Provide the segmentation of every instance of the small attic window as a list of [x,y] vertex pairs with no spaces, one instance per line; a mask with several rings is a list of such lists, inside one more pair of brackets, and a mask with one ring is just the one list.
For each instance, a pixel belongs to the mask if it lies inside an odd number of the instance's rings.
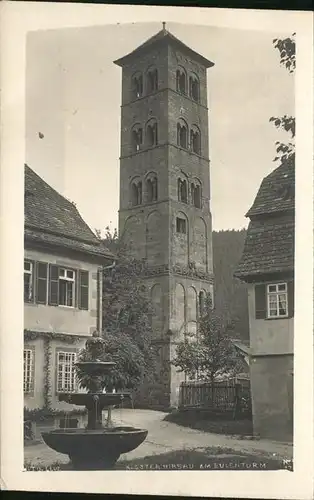
[[57,222],[57,223],[63,225],[64,227],[65,223],[62,219],[61,219],[57,217],[51,217],[51,219],[52,219]]
[[288,200],[293,200],[295,197],[295,192],[294,187],[290,185],[286,187],[283,193],[283,199],[287,201]]
[[295,198],[295,190],[293,185],[289,185],[287,186],[281,187],[278,191],[278,198],[276,199],[281,199],[285,201],[292,200]]

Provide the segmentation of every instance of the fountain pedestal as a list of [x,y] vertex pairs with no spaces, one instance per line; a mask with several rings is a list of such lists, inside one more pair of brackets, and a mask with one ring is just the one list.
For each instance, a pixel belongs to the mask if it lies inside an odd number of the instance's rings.
[[[146,439],[148,431],[131,427],[122,426],[118,427],[113,425],[111,419],[111,411],[112,407],[120,405],[124,399],[130,397],[130,393],[103,393],[103,385],[102,376],[108,373],[115,364],[114,362],[104,362],[99,360],[100,354],[104,354],[104,341],[96,334],[86,342],[86,351],[90,356],[90,360],[77,363],[77,368],[85,375],[90,376],[89,393],[65,393],[59,395],[59,400],[86,407],[88,412],[88,421],[85,428],[64,428],[42,433],[43,440],[50,447],[56,451],[68,455],[75,470],[100,470],[113,468],[121,454],[129,452],[136,448]],[[108,422],[104,425],[102,421],[102,411],[108,409]]]

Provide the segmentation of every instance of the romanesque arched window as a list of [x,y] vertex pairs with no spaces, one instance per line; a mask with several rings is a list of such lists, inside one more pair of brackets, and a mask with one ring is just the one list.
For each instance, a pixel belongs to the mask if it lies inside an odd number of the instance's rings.
[[132,78],[132,93],[134,98],[136,99],[142,97],[143,93],[143,75],[140,73],[138,72],[134,74]]
[[146,78],[146,90],[147,94],[149,94],[157,91],[158,89],[158,72],[156,68],[151,68],[147,71]]
[[188,201],[188,198],[187,181],[188,180],[179,178],[178,181],[178,201],[185,203],[189,202]]
[[190,133],[190,147],[192,152],[198,154],[202,153],[201,152],[201,141],[200,132],[199,128],[195,125],[194,124],[191,128]]
[[148,147],[156,146],[158,143],[158,127],[157,122],[155,119],[151,119],[148,123],[146,127],[146,143]]
[[177,145],[180,147],[187,149],[188,145],[188,127],[186,123],[183,119],[179,119],[177,123]]
[[136,125],[132,128],[131,135],[131,139],[132,151],[135,152],[139,151],[140,150],[142,146],[143,136],[143,131],[141,126],[140,125]]
[[152,175],[146,179],[147,202],[152,202],[157,201],[158,197],[158,186],[157,177],[156,175]]
[[136,206],[142,204],[142,183],[139,179],[137,180],[132,181],[131,186],[131,204],[132,206]]
[[176,72],[176,88],[177,92],[179,92],[183,94],[186,94],[187,92],[187,77],[185,69],[181,67],[179,67]]
[[206,296],[204,291],[203,290],[199,292],[199,315],[202,316],[204,312],[205,306],[205,302]]
[[189,95],[194,101],[199,102],[200,96],[200,86],[198,77],[194,74],[192,74],[189,78]]
[[196,207],[197,208],[201,208],[201,186],[199,182],[195,181],[191,183],[191,199],[192,205]]

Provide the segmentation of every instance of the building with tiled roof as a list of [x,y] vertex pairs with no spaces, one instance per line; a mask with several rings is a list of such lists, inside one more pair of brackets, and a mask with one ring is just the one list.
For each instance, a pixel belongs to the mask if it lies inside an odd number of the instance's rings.
[[25,405],[29,408],[43,407],[66,408],[67,404],[58,402],[59,392],[76,390],[76,383],[74,365],[78,351],[93,332],[101,329],[102,315],[101,307],[102,295],[102,267],[113,263],[114,256],[99,240],[82,218],[75,205],[57,192],[29,167],[25,164],[24,241],[24,386]]
[[263,179],[254,202],[247,215],[250,219],[242,257],[238,265],[235,276],[247,283],[250,331],[250,367],[254,431],[261,436],[279,439],[291,439],[293,426],[293,328],[294,306],[294,244],[295,222],[295,175],[294,156],[283,163]]
[[68,248],[78,253],[82,253],[101,258],[111,258],[114,256],[103,245],[82,218],[74,204],[61,195],[47,183],[27,165],[25,165],[25,193],[24,212],[25,244],[46,244],[51,246]]
[[255,200],[252,206],[246,215],[250,220],[243,254],[235,275],[245,281],[253,280],[261,275],[288,272],[294,273],[294,195],[295,191],[294,164],[291,160],[284,163],[263,179]]

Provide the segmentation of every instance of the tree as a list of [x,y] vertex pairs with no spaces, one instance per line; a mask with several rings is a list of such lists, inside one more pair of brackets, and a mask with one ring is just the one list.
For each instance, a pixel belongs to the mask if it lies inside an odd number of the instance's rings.
[[[295,135],[295,117],[285,115],[281,117],[271,117],[269,122],[273,122],[276,127],[284,130],[289,133],[290,133],[291,139],[288,143],[276,142],[276,147],[277,155],[274,159],[274,161],[280,160],[284,161],[290,158],[294,159],[295,149],[294,139]],[[280,52],[280,64],[284,66],[288,71],[290,73],[294,73],[296,66],[296,55],[295,32],[292,36],[284,39],[274,39],[273,41],[274,47]]]
[[243,251],[246,234],[246,229],[241,230],[231,230],[213,231],[212,237],[213,249],[214,288],[215,308],[217,312],[224,315],[226,319],[234,324],[234,337],[238,337],[244,340],[249,340],[249,325],[248,312],[247,289],[245,284],[233,276]]
[[212,304],[209,294],[206,298],[202,314],[198,324],[198,334],[192,334],[190,333],[186,335],[185,339],[178,343],[175,357],[172,362],[181,372],[185,372],[187,376],[193,378],[197,375],[198,380],[210,380],[212,384],[220,375],[232,374],[238,372],[242,365],[242,361],[231,342],[229,334],[230,323],[224,319],[224,315],[219,313],[212,308]]
[[296,54],[295,33],[293,33],[292,36],[284,39],[277,39],[277,38],[273,40],[274,47],[279,50],[280,56],[280,64],[284,65],[289,72],[292,73],[295,71],[296,65]]
[[[103,360],[110,360],[116,363],[109,374],[104,378],[107,390],[135,389],[145,382],[149,382],[154,376],[156,354],[152,341],[153,335],[150,318],[152,311],[151,303],[145,286],[142,281],[143,267],[141,262],[128,257],[126,251],[120,243],[116,229],[112,234],[107,226],[103,244],[118,256],[118,260],[112,268],[103,270],[103,337],[105,341],[105,353]],[[86,360],[86,351],[82,350],[80,358]],[[98,237],[100,237],[100,231],[96,231]]]

